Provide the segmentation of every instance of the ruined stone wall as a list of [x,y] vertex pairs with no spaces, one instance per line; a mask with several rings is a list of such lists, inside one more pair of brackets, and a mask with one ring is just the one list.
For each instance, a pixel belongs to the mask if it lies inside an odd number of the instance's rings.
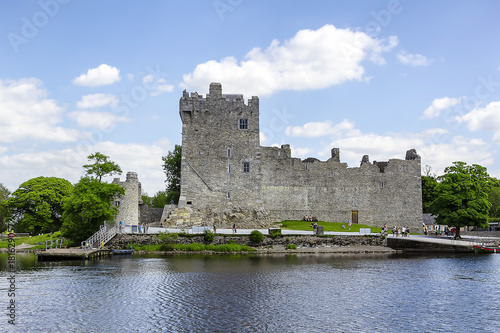
[[[180,115],[183,123],[182,136],[182,158],[180,207],[190,205],[204,213],[208,221],[228,223],[235,221],[250,226],[253,220],[272,221],[301,219],[306,215],[316,216],[320,220],[346,223],[356,215],[359,223],[377,226],[408,225],[413,232],[420,232],[422,224],[420,169],[420,158],[413,149],[408,151],[405,159],[392,159],[387,162],[370,162],[368,156],[364,156],[360,167],[348,168],[347,164],[340,162],[340,149],[334,148],[330,159],[324,162],[313,158],[303,160],[291,157],[290,146],[272,147],[261,147],[259,137],[259,109],[258,98],[254,97],[245,105],[240,95],[223,95],[221,84],[212,83],[206,99],[196,93],[184,93],[180,101]],[[239,129],[239,119],[248,119],[248,129]],[[243,172],[243,162],[248,162],[250,172]],[[238,212],[239,221],[231,220],[234,212]]]

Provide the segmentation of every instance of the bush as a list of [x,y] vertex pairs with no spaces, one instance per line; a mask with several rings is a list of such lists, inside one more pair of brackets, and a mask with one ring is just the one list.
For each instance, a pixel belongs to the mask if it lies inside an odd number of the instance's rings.
[[287,251],[289,249],[297,249],[297,245],[293,244],[288,244],[286,247]]
[[255,230],[251,232],[249,238],[250,236],[250,241],[254,243],[261,243],[263,240],[263,235],[260,231],[256,230]]
[[214,239],[214,235],[211,231],[207,230],[205,230],[204,235],[204,239],[205,243],[209,243],[208,244],[212,243]]
[[161,232],[155,236],[161,241],[165,243],[168,243],[178,239],[178,235],[179,234],[175,233]]
[[271,232],[270,236],[272,239],[276,239],[276,238],[281,236],[281,229],[275,229]]

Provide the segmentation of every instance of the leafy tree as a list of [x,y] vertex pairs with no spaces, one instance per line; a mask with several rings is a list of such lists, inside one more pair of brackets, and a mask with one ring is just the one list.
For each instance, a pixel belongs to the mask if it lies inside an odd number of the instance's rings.
[[488,195],[488,199],[491,204],[491,207],[489,212],[489,216],[492,217],[498,217],[500,214],[500,187],[497,185],[493,185],[489,190],[487,193]]
[[120,174],[123,172],[120,168],[116,163],[109,160],[109,157],[103,154],[97,152],[92,154],[87,157],[89,161],[94,161],[94,164],[87,164],[82,166],[86,169],[86,174],[90,176],[94,176],[101,182],[103,177],[107,176],[111,176],[114,174]]
[[0,183],[0,232],[4,232],[7,228],[7,224],[5,223],[6,219],[6,209],[2,203],[7,200],[10,194],[10,192],[4,185]]
[[24,182],[3,204],[7,212],[8,219],[15,223],[15,230],[18,232],[27,232],[35,234],[58,231],[62,224],[63,201],[71,195],[73,188],[72,184],[65,179],[53,177],[37,177]]
[[144,203],[151,207],[156,208],[162,208],[168,203],[167,199],[167,195],[166,191],[158,191],[153,197],[149,197],[146,193],[141,196],[142,199]]
[[78,243],[86,239],[99,230],[99,226],[107,220],[112,220],[118,212],[118,208],[112,205],[113,199],[118,195],[124,195],[125,191],[119,184],[101,182],[97,179],[89,177],[83,177],[74,187],[73,195],[68,198],[64,203],[63,224],[61,229],[62,235]]
[[437,197],[430,207],[430,212],[437,216],[436,220],[438,224],[453,226],[457,227],[456,237],[460,239],[460,227],[469,226],[488,227],[488,215],[491,204],[488,200],[488,196],[486,192],[489,186],[489,177],[485,167],[474,164],[470,166],[463,162],[454,162],[452,166],[446,168],[443,176],[438,177],[439,182],[436,187]]
[[125,191],[119,184],[102,182],[102,177],[110,176],[114,174],[121,174],[122,170],[115,162],[109,160],[109,157],[98,152],[88,156],[89,161],[94,161],[94,164],[88,164],[83,166],[86,170],[88,177],[82,177],[79,182],[75,185],[73,195],[67,199],[64,203],[63,224],[61,229],[62,235],[76,242],[80,242],[86,239],[96,232],[104,221],[113,219],[118,212],[118,208],[111,205],[115,197],[124,195]]
[[180,192],[181,165],[181,159],[182,147],[179,145],[175,145],[174,150],[171,152],[169,151],[168,155],[162,157],[163,163],[163,168],[167,178],[166,182],[167,184],[167,193],[166,200],[168,204],[172,199],[176,203],[178,203]]
[[421,176],[422,190],[422,199],[423,213],[430,213],[430,207],[432,203],[436,198],[437,196],[436,187],[438,183],[435,177],[431,176]]

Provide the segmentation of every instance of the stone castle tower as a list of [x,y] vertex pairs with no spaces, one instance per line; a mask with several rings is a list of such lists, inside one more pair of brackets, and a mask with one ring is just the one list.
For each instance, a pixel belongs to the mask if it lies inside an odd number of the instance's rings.
[[279,147],[261,147],[259,136],[259,99],[253,96],[246,105],[242,95],[223,95],[221,83],[212,83],[205,98],[195,92],[189,94],[184,90],[179,109],[182,125],[181,190],[179,208],[188,207],[199,211],[207,224],[214,222],[229,226],[232,222],[240,223],[240,227],[262,225],[274,221],[302,219],[305,215],[316,216],[319,220],[341,222],[351,221],[376,226],[409,225],[413,232],[420,232],[422,224],[421,170],[420,157],[415,150],[409,150],[404,160],[392,159],[387,162],[371,162],[366,154],[359,167],[351,168],[340,162],[340,150],[333,147],[331,158],[324,162],[314,158],[304,159],[292,158],[289,144]]
[[126,179],[125,181],[121,181],[120,178],[115,178],[112,182],[122,186],[125,190],[125,196],[115,199],[114,205],[119,207],[119,211],[115,219],[116,224],[118,225],[120,221],[123,221],[124,225],[133,225],[137,226],[139,223],[139,204],[142,204],[141,195],[141,186],[136,172],[127,172]]

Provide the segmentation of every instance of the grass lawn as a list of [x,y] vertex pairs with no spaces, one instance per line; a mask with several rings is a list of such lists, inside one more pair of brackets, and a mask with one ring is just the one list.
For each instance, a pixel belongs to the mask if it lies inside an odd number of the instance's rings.
[[[36,236],[28,237],[23,237],[21,238],[15,237],[15,242],[16,246],[21,245],[22,243],[34,245],[38,246],[32,248],[36,249],[41,248],[45,249],[45,241],[48,240],[53,240],[54,244],[55,244],[56,239],[62,238],[60,232],[56,232],[51,235],[52,234],[44,234]],[[0,240],[0,248],[7,248],[8,246],[8,238],[7,238]],[[38,243],[43,243],[43,246],[42,244],[37,245],[37,242]],[[64,244],[62,245],[66,245],[68,244]]]
[[[372,233],[379,233],[382,229],[379,227],[375,227],[359,224],[351,224],[351,230],[349,231],[347,223],[344,223],[345,229],[341,228],[343,223],[337,222],[326,222],[318,221],[317,224],[324,227],[324,231],[342,232],[359,232],[359,228],[371,228]],[[310,225],[314,222],[300,221],[284,221],[280,223],[283,225],[282,229],[289,230],[301,230],[312,231],[313,229]]]

